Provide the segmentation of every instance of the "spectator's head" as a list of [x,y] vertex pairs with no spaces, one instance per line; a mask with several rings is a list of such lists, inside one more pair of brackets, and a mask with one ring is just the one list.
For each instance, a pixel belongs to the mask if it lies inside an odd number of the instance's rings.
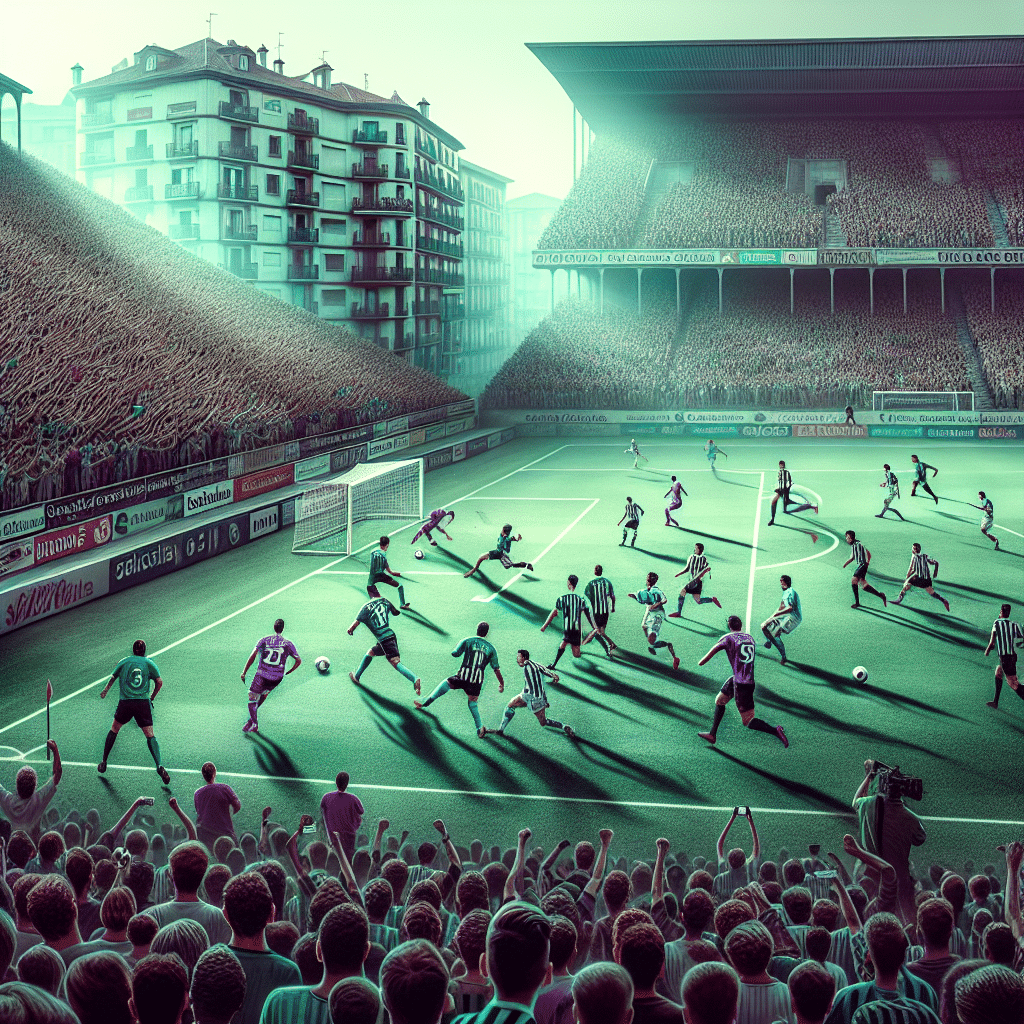
[[77,930],[77,905],[74,893],[70,885],[63,877],[56,875],[48,875],[29,892],[27,903],[28,914],[36,930],[48,944],[55,945],[66,939]]
[[[381,876],[391,884],[393,895],[393,900],[397,903],[401,903],[402,897],[408,877],[408,866],[404,861],[396,857],[382,864]],[[493,869],[494,865],[488,865],[484,872],[486,877],[488,867]]]
[[633,925],[621,933],[616,948],[616,961],[628,971],[636,992],[652,990],[657,979],[661,974],[665,963],[664,938],[659,929],[652,923],[642,923]]
[[38,987],[53,995],[57,994],[65,972],[65,965],[61,956],[49,946],[41,943],[27,949],[18,960],[17,971],[19,980]]
[[692,889],[687,893],[682,902],[681,911],[681,919],[688,934],[698,934],[708,929],[714,918],[715,907],[710,895],[703,889]]
[[72,885],[77,899],[83,899],[92,882],[94,867],[94,862],[88,852],[80,847],[73,847],[68,852],[65,862],[65,874]]
[[557,915],[566,916],[578,930],[583,924],[574,897],[564,885],[557,886],[542,897],[540,904],[541,909],[550,917]]
[[274,919],[275,907],[270,888],[263,876],[255,871],[249,871],[232,879],[225,888],[223,913],[235,936],[248,939],[253,939],[262,934],[267,924]]
[[806,875],[803,864],[797,858],[790,858],[783,865],[783,880],[787,888],[798,886],[802,883]]
[[338,880],[328,879],[316,892],[310,904],[308,912],[308,926],[310,931],[317,931],[323,919],[330,910],[337,906],[350,902],[350,898]]
[[136,859],[145,859],[148,855],[150,847],[150,842],[148,834],[142,829],[133,829],[127,833],[125,840],[125,848],[132,857]]
[[985,927],[981,937],[981,946],[984,957],[992,963],[1009,966],[1013,965],[1017,949],[1017,944],[1010,926],[1004,922],[993,921]]
[[715,910],[714,917],[715,930],[721,939],[725,940],[731,931],[742,923],[752,921],[754,917],[753,911],[746,903],[740,900],[731,899],[724,902]]
[[350,902],[331,909],[322,920],[318,933],[317,955],[323,964],[326,973],[334,976],[359,974],[369,951],[369,925],[366,913],[356,904]]
[[267,945],[272,952],[289,959],[293,949],[300,936],[297,927],[289,921],[274,921],[265,928],[265,938]]
[[941,895],[951,904],[955,917],[959,917],[966,901],[967,888],[964,879],[958,875],[950,873],[944,876],[940,885]]
[[947,900],[938,897],[928,899],[919,905],[917,912],[917,924],[926,948],[942,949],[947,947],[953,931],[955,922],[953,908]]
[[109,857],[103,857],[95,860],[94,875],[94,886],[96,895],[102,897],[112,886],[117,874],[117,867]]
[[438,1024],[446,1003],[449,973],[441,955],[431,943],[421,939],[402,943],[385,957],[380,970],[380,989],[392,1024]]
[[4,976],[13,962],[17,947],[17,932],[15,924],[11,917],[5,913],[0,913],[0,969],[0,979]]
[[876,913],[869,918],[864,930],[868,946],[868,954],[875,968],[876,980],[892,977],[903,964],[909,944],[898,918],[889,913]]
[[788,983],[792,1008],[806,1024],[822,1024],[832,1005],[835,993],[835,978],[819,963],[805,962],[798,965],[789,976]]
[[644,862],[637,862],[630,873],[630,885],[631,891],[634,896],[651,893],[653,874],[651,866]]
[[837,925],[840,911],[839,906],[831,900],[825,899],[819,899],[814,901],[811,914],[811,923],[816,926],[824,928],[829,932],[834,931]]
[[629,974],[621,965],[608,962],[598,962],[588,966],[576,974],[571,985],[573,1000],[573,1018],[576,1024],[630,1024],[633,1017],[632,1003],[634,995],[634,986]]
[[287,882],[287,877],[281,864],[275,861],[264,861],[256,865],[252,869],[263,877],[269,887],[272,896],[275,909],[275,917],[283,920]]
[[190,989],[190,999],[197,1024],[228,1024],[243,1004],[246,986],[245,973],[237,957],[224,944],[217,944],[203,952],[193,968]]
[[[312,870],[321,870],[325,868],[330,851],[325,843],[318,840],[310,843],[306,850],[306,854],[309,858]],[[365,852],[361,850],[360,853]]]
[[56,831],[47,831],[41,836],[38,846],[38,853],[40,861],[45,864],[53,864],[65,853],[64,837]]
[[608,873],[602,887],[602,892],[607,909],[612,914],[620,913],[627,903],[630,897],[630,883],[629,876],[622,871],[615,870]]
[[596,855],[595,849],[592,843],[588,841],[581,841],[575,846],[574,853],[574,859],[576,867],[581,870],[588,872],[592,870]]
[[346,791],[350,781],[350,773],[341,770],[336,776],[336,785],[337,791],[343,793]]
[[373,922],[378,923],[383,922],[393,903],[393,894],[390,883],[386,879],[378,878],[370,882],[366,887],[363,894],[364,904],[368,918]]
[[486,963],[487,973],[493,982],[498,998],[527,1004],[531,1004],[536,992],[550,976],[550,925],[545,915],[537,907],[522,901],[513,901],[500,908],[490,922],[487,935]]
[[417,849],[417,859],[420,865],[429,867],[437,853],[437,846],[427,840],[419,845]]
[[149,903],[149,899],[155,879],[155,870],[152,864],[147,861],[137,861],[132,862],[125,876],[125,886],[129,888],[135,897],[137,906],[143,906]]
[[0,985],[0,1019],[7,1024],[80,1024],[79,1019],[66,1004],[44,989],[22,981],[13,981]]
[[976,969],[955,984],[955,1006],[961,1024],[1020,1024],[1024,1019],[1024,979],[1009,967],[994,964]]
[[442,899],[441,891],[433,879],[423,879],[413,886],[408,895],[407,904],[411,905],[422,902],[427,903],[436,910],[440,910]]
[[763,924],[755,920],[751,920],[738,925],[730,931],[725,941],[725,952],[730,962],[742,978],[755,977],[763,973],[771,959],[774,951],[774,945],[771,934]]
[[243,873],[251,859],[244,850],[239,847],[234,847],[229,852],[225,860],[225,864],[232,876]]
[[710,872],[700,867],[691,872],[687,880],[687,890],[701,889],[705,891],[709,894],[713,894],[714,884],[714,879]]
[[376,985],[362,977],[353,977],[340,980],[331,990],[328,1007],[332,1024],[378,1024],[382,1014],[381,994]]
[[740,869],[746,864],[746,854],[741,848],[734,848],[727,853],[727,860],[731,869]]
[[150,914],[140,913],[135,915],[129,920],[126,931],[126,937],[132,944],[134,950],[143,950],[147,952],[159,928],[157,921]]
[[16,915],[19,922],[30,923],[30,918],[28,908],[28,896],[32,889],[42,880],[43,876],[31,872],[20,876],[14,883],[12,888]]
[[36,770],[30,766],[27,765],[20,768],[16,774],[16,792],[21,799],[26,800],[32,796],[36,789],[38,780]]
[[469,971],[479,971],[481,967],[481,958],[485,955],[487,931],[492,916],[488,910],[473,910],[463,917],[455,933],[453,945]]
[[790,920],[793,925],[803,925],[809,922],[813,905],[813,901],[809,889],[802,886],[793,886],[783,892],[782,899],[783,906]]
[[27,864],[36,854],[35,844],[24,830],[17,829],[11,835],[7,846],[8,861],[16,867],[24,869]]
[[118,886],[113,888],[107,893],[102,902],[100,912],[100,922],[107,931],[113,933],[125,933],[129,920],[136,914],[136,904],[134,894],[125,886]]
[[972,899],[977,903],[982,904],[991,895],[991,883],[987,875],[983,874],[976,874],[969,879],[968,886]]
[[187,841],[175,848],[169,857],[170,873],[176,892],[180,895],[194,896],[198,891],[209,864],[209,856],[204,846],[197,841]]
[[210,946],[206,930],[194,920],[184,918],[161,926],[150,944],[150,954],[175,954],[180,958],[189,977],[200,957]]
[[442,924],[438,911],[430,904],[426,902],[419,902],[408,905],[402,918],[401,937],[403,941],[407,939],[424,939],[439,947],[442,933]]
[[761,884],[771,881],[777,881],[778,873],[777,865],[771,861],[766,861],[760,865],[758,872],[758,879]]
[[317,956],[317,948],[318,936],[316,932],[307,932],[301,936],[293,948],[290,958],[294,961],[299,968],[303,985],[312,986],[319,984],[322,979],[323,973],[322,965]]
[[811,926],[805,934],[805,946],[808,958],[822,963],[827,957],[831,948],[831,934],[828,929],[818,926]]
[[685,974],[681,990],[685,1024],[734,1024],[739,996],[739,979],[734,969],[725,963],[707,962],[696,965]]
[[770,904],[775,905],[781,904],[782,888],[778,882],[772,881],[762,883],[762,890],[766,899]]
[[223,902],[223,889],[232,876],[231,870],[226,864],[218,863],[210,866],[205,874],[202,885],[205,900],[212,905],[221,907]]
[[495,902],[501,899],[503,889],[509,873],[508,867],[500,861],[493,861],[484,866],[482,873],[488,885],[488,891],[490,899]]
[[461,918],[473,910],[489,910],[489,897],[487,883],[482,873],[475,871],[466,871],[459,877],[456,889],[456,913]]
[[179,957],[173,954],[161,954],[151,953],[136,965],[132,980],[132,992],[131,1005],[138,1024],[178,1024],[188,1003],[189,984],[186,969]]
[[960,1019],[956,1011],[955,1000],[955,985],[973,971],[989,965],[987,960],[979,959],[964,959],[956,962],[947,969],[938,988],[937,992],[939,999],[939,1014],[942,1024],[960,1024]]
[[125,960],[116,953],[104,951],[77,958],[67,969],[64,982],[67,1000],[83,1024],[132,1024],[133,1016],[129,1003],[132,993],[132,982],[131,973]]
[[213,853],[214,859],[217,863],[224,864],[228,855],[234,846],[232,839],[227,836],[220,836],[215,841],[213,845]]
[[577,951],[578,931],[574,923],[568,918],[562,915],[552,915],[550,919],[551,930],[550,939],[550,959],[553,973],[557,974],[570,971]]

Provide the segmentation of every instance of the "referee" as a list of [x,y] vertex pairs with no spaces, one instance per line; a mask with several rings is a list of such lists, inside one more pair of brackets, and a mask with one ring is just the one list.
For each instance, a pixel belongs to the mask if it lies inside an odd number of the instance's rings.
[[1007,603],[1001,605],[1000,615],[994,622],[990,638],[984,653],[987,657],[995,646],[1000,661],[995,670],[995,695],[993,700],[987,702],[988,707],[997,708],[1003,682],[1004,674],[1008,685],[1024,699],[1024,694],[1019,687],[1016,665],[1017,661],[1016,646],[1024,645],[1024,633],[1020,624],[1010,619],[1011,605]]

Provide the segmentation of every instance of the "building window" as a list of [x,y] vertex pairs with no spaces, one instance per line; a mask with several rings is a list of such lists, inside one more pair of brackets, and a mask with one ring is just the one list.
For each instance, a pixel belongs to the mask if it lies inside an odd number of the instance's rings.
[[324,305],[333,306],[344,306],[346,303],[346,289],[323,289],[321,293],[321,300]]
[[247,55],[239,55],[239,69],[242,71],[247,71],[249,68],[249,59]]
[[268,174],[266,177],[266,191],[268,195],[280,196],[280,175],[274,174]]
[[271,135],[269,138],[269,156],[280,158],[281,156],[281,136],[277,136]]
[[345,236],[347,233],[347,222],[344,220],[323,219],[320,226],[322,233],[326,235],[334,235]]
[[263,219],[263,231],[268,234],[280,234],[282,227],[282,218],[278,216],[264,214]]
[[278,99],[265,99],[263,104],[264,110],[280,113],[282,110],[281,101]]
[[263,267],[281,267],[281,255],[277,252],[263,252]]
[[157,58],[155,55],[151,55],[146,58],[145,69],[147,72],[156,70],[157,66]]
[[327,254],[325,257],[325,267],[326,271],[345,271],[346,258],[345,254]]

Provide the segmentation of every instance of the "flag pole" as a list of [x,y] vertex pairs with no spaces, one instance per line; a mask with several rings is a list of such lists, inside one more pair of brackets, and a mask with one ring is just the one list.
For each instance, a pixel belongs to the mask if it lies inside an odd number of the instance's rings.
[[46,714],[47,736],[47,745],[46,754],[48,762],[51,758],[51,753],[49,748],[50,734],[50,703],[53,692],[51,681],[48,678],[46,693]]

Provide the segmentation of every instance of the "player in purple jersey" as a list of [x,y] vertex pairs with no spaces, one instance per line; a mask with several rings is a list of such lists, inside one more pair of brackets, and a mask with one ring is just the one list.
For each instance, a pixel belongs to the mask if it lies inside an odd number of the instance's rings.
[[431,531],[438,529],[449,541],[453,540],[441,525],[444,517],[451,517],[452,522],[455,517],[455,512],[441,508],[431,512],[427,520],[413,538],[410,544],[415,544],[424,534],[432,546],[437,546],[437,542],[431,537]]
[[671,478],[671,486],[664,497],[671,497],[670,505],[665,509],[666,521],[665,525],[679,527],[678,523],[670,513],[682,506],[682,498],[680,492],[684,495],[689,496],[674,474]]
[[[258,656],[259,662],[248,696],[249,720],[243,727],[243,732],[258,732],[257,710],[282,680],[283,676],[292,672],[301,665],[301,660],[293,643],[282,636],[285,620],[278,618],[274,624],[274,634],[259,639],[241,674],[241,680],[245,684],[248,671]],[[286,671],[285,666],[289,656],[294,659],[294,664]]]
[[773,727],[755,716],[754,697],[754,662],[757,644],[749,634],[742,632],[742,621],[736,614],[728,617],[730,633],[722,637],[698,663],[701,667],[720,651],[726,651],[733,673],[716,697],[713,723],[710,731],[698,733],[699,737],[713,744],[729,701],[735,696],[737,708],[746,727],[774,735],[788,748],[789,742],[782,725]]

